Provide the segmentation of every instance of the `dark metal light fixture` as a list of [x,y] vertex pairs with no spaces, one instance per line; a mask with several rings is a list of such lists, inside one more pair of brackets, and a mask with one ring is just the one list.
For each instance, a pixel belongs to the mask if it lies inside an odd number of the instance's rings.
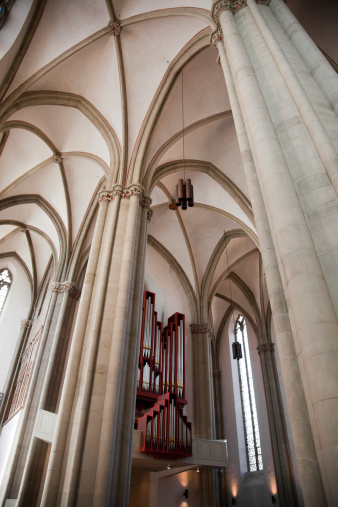
[[187,500],[188,498],[188,489],[185,489],[183,495]]
[[177,198],[176,205],[177,206],[182,206],[182,210],[186,210],[187,206],[192,207],[194,206],[193,190],[193,186],[191,183],[191,179],[187,179],[185,183],[181,177],[176,187]]
[[242,357],[242,348],[240,343],[236,341],[237,342],[233,342],[232,345],[233,359],[241,359]]
[[[182,210],[186,210],[188,206],[193,208],[194,204],[193,185],[191,183],[191,179],[187,179],[185,182],[185,159],[184,128],[184,115],[183,92],[183,70],[182,72],[182,125],[183,123],[182,132],[183,156],[183,168],[184,178],[179,179],[178,183],[176,186],[176,196],[177,194],[176,203],[176,207],[182,207]],[[170,209],[174,209],[173,207]]]
[[232,505],[237,505],[237,502],[235,497],[232,497]]
[[271,497],[273,505],[274,504],[278,503],[277,502],[277,499],[275,495],[272,495]]

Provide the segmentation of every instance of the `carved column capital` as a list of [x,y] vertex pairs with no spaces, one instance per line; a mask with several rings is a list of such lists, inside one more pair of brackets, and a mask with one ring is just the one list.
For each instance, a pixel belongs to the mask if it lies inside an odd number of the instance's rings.
[[149,208],[147,210],[147,220],[150,221],[153,215],[153,211]]
[[218,28],[212,32],[210,38],[210,42],[212,46],[216,49],[217,49],[218,42],[222,41],[223,40],[223,36],[222,32],[220,28]]
[[52,284],[52,293],[63,294],[65,293],[70,295],[73,299],[78,300],[80,296],[81,292],[76,286],[74,283],[67,281],[60,283],[57,282]]
[[123,186],[119,185],[115,185],[111,191],[109,190],[103,190],[99,192],[99,204],[103,203],[104,202],[110,202],[115,199],[116,195],[117,196],[123,197]]
[[198,324],[190,324],[192,334],[208,334],[208,337],[211,338],[213,330],[212,325],[209,323],[200,323]]
[[242,8],[247,6],[247,1],[245,0],[216,0],[213,4],[211,12],[212,17],[219,26],[219,19],[220,15],[223,11],[228,10],[232,12],[234,14],[238,12]]
[[266,343],[262,343],[257,346],[258,354],[260,355],[263,353],[270,352],[274,352],[274,343],[268,342],[264,342]]
[[121,27],[120,22],[119,22],[115,20],[110,20],[108,24],[108,26],[111,30],[110,34],[114,36],[116,36],[120,34],[121,32]]
[[147,216],[148,220],[151,220],[152,212],[149,208],[152,202],[151,198],[145,195],[144,190],[142,186],[137,184],[133,184],[126,187],[119,185],[115,185],[111,191],[103,190],[99,192],[99,203],[110,202],[114,200],[117,195],[122,199],[129,199],[132,197],[138,197],[140,206],[148,209]]
[[21,319],[21,328],[24,329],[29,329],[31,328],[33,323],[32,320],[23,319],[22,321]]

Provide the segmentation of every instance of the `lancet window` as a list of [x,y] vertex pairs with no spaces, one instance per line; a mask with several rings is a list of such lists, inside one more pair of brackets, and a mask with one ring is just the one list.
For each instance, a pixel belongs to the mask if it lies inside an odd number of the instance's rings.
[[242,354],[238,358],[238,364],[240,384],[243,417],[247,455],[248,469],[251,472],[263,470],[263,466],[261,446],[254,389],[251,364],[246,324],[244,317],[241,314],[236,321],[235,332],[236,343],[240,344]]
[[7,269],[2,269],[0,272],[0,315],[2,311],[12,282],[12,277],[10,271]]

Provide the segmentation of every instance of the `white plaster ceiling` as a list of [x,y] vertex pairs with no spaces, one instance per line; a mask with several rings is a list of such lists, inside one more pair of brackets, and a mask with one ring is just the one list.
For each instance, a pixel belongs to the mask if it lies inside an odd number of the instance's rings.
[[[191,300],[195,298],[197,313],[202,296],[211,304],[215,327],[219,326],[232,298],[233,304],[242,307],[255,320],[255,315],[245,293],[232,281],[233,291],[229,293],[228,267],[249,288],[259,306],[262,291],[267,306],[266,287],[261,288],[256,232],[232,115],[222,71],[217,62],[217,53],[209,44],[208,39],[214,24],[210,17],[211,0],[48,0],[20,64],[5,87],[0,106],[2,122],[0,136],[0,254],[15,252],[27,267],[38,288],[51,255],[55,257],[55,265],[68,262],[77,248],[86,256],[94,230],[96,214],[92,205],[109,172],[115,174],[115,181],[132,183],[135,175],[152,190],[153,216],[149,226],[150,243],[147,253],[147,270],[161,289],[169,313],[178,310],[198,318],[191,308]],[[0,38],[5,44],[1,50],[8,55],[0,61],[0,75],[4,75],[14,58],[21,34],[32,0],[15,3],[6,27],[0,31]],[[169,209],[178,178],[183,176],[183,164],[186,177],[191,177],[194,187],[196,206],[186,211]],[[116,39],[107,27],[111,17],[121,22],[121,33]],[[156,182],[150,183],[158,167],[167,168]],[[290,6],[295,8],[302,0],[290,0]],[[329,43],[323,49],[329,53]],[[88,218],[93,210],[93,221]],[[184,126],[184,152],[182,131]],[[25,225],[26,232],[19,231]]]
[[120,19],[128,18],[132,16],[140,15],[140,14],[153,12],[160,9],[172,9],[176,8],[189,7],[210,10],[210,0],[161,0],[160,2],[157,0],[115,0],[114,2],[116,15]]
[[104,27],[107,23],[108,14],[104,0],[98,0],[94,2],[79,0],[59,0],[56,2],[53,0],[48,0],[41,19],[25,57],[8,92],[9,94],[34,74],[50,63],[53,59],[57,58],[70,48],[74,46]]

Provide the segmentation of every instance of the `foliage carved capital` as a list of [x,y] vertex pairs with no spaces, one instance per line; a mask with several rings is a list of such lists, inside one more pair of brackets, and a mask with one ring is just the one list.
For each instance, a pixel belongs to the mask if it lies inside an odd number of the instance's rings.
[[242,8],[247,6],[247,1],[245,0],[216,0],[213,4],[211,12],[211,14],[213,18],[219,27],[219,18],[221,13],[227,10],[231,11],[234,15],[235,14]]
[[213,331],[213,328],[211,324],[209,323],[201,323],[197,324],[190,324],[192,334],[202,334],[206,333],[211,336]]
[[223,41],[222,32],[220,28],[217,28],[216,30],[211,33],[210,40],[211,45],[216,49],[219,42]]
[[32,322],[33,324],[32,320],[23,319],[21,322],[21,328],[24,329],[30,329],[32,326]]
[[99,194],[99,203],[113,201],[117,196],[123,199],[129,199],[136,196],[139,200],[140,207],[149,208],[152,201],[149,196],[144,195],[144,191],[143,187],[137,184],[134,184],[126,187],[119,185],[114,186],[112,191],[102,190]]
[[75,284],[71,282],[66,281],[61,283],[57,283],[57,282],[52,284],[52,293],[61,294],[68,294],[74,299],[78,300],[80,296],[81,292],[76,286]]
[[268,342],[264,343],[262,343],[257,346],[258,354],[260,355],[263,353],[270,352],[274,352],[274,343]]

